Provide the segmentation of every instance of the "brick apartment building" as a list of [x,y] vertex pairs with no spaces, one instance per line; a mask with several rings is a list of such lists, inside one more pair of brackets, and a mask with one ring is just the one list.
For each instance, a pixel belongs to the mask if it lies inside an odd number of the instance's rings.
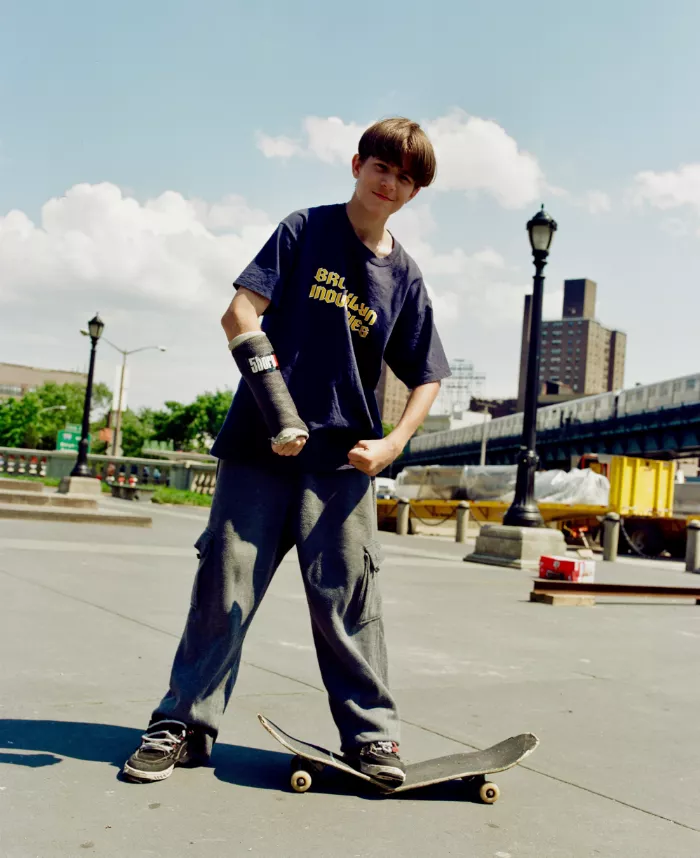
[[[597,283],[587,279],[565,280],[562,319],[543,321],[540,348],[540,386],[552,382],[571,389],[572,395],[577,397],[615,390],[623,386],[626,348],[626,334],[616,330],[608,329],[595,319]],[[528,350],[530,337],[531,295],[526,295],[523,318],[518,396],[518,410],[522,410],[524,405]]]

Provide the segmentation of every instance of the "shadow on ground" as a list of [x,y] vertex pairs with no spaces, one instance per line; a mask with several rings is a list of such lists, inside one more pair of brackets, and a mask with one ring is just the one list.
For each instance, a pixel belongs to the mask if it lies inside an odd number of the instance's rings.
[[[59,764],[65,757],[92,762],[102,762],[118,769],[139,744],[143,730],[113,725],[65,721],[17,719],[0,719],[0,765],[20,765],[36,769]],[[216,746],[212,761],[216,776],[221,780],[243,786],[266,789],[278,789],[284,781],[289,765],[289,756],[283,753],[242,746],[222,744]]]
[[[113,725],[65,721],[17,719],[0,719],[0,766],[11,765],[40,769],[60,764],[66,757],[89,762],[101,762],[118,769],[138,745],[142,730]],[[211,762],[215,777],[223,782],[248,788],[290,791],[289,783],[291,755],[282,752],[222,743],[216,745]],[[389,796],[381,794],[371,785],[328,768],[315,777],[312,791],[341,795],[356,795],[360,798],[372,800],[401,800],[405,795]],[[405,798],[450,801],[474,801],[473,791],[465,784],[458,781],[407,792]]]

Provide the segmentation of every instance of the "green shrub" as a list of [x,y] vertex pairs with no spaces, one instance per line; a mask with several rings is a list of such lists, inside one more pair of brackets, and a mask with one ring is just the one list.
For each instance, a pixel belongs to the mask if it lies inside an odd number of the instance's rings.
[[185,490],[181,490],[165,487],[159,487],[155,491],[151,500],[155,503],[166,504],[192,505],[206,507],[210,507],[213,499],[211,495],[201,494]]
[[57,487],[60,483],[60,478],[40,477],[26,474],[4,473],[0,473],[0,479],[7,479],[22,480],[32,482],[41,482],[46,486]]

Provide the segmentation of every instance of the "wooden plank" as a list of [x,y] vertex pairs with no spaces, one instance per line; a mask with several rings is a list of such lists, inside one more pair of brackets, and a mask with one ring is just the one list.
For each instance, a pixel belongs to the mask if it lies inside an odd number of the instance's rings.
[[567,581],[540,579],[534,579],[533,594],[575,594],[607,596],[625,596],[653,598],[691,598],[700,603],[700,588],[692,587],[661,586],[626,584],[607,584],[591,582],[576,583]]
[[542,593],[532,591],[530,595],[530,601],[534,602],[538,602],[555,606],[595,606],[595,596],[581,594],[564,594]]

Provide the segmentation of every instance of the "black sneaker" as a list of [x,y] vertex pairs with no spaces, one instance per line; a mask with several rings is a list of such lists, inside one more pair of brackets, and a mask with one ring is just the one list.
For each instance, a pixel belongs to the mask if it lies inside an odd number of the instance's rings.
[[351,763],[361,772],[391,787],[396,787],[401,785],[405,779],[405,766],[399,756],[399,748],[397,743],[392,741],[377,741],[365,745],[349,755]]
[[151,782],[164,780],[171,775],[176,765],[200,764],[206,761],[200,756],[194,753],[193,746],[194,731],[182,722],[171,720],[162,720],[151,724],[143,735],[141,744],[124,765],[123,771],[124,777],[139,782]]

